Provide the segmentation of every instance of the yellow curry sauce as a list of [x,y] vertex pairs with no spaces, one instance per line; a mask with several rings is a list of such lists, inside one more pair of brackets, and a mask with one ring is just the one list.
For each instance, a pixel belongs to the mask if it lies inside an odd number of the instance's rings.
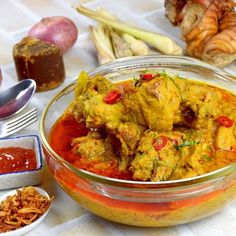
[[53,149],[64,158],[77,167],[102,175],[122,179],[148,181],[159,181],[185,178],[204,174],[220,168],[236,161],[236,128],[235,124],[236,118],[236,96],[225,90],[202,83],[192,81],[175,76],[171,76],[163,72],[141,74],[139,78],[119,83],[114,83],[98,75],[90,79],[86,73],[81,73],[75,89],[75,98],[63,115],[54,126],[51,132],[50,143]]

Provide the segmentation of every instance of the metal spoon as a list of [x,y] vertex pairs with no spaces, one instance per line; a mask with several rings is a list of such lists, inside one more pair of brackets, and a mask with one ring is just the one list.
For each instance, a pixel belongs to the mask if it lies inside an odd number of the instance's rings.
[[0,120],[5,119],[21,111],[28,103],[32,97],[35,92],[36,88],[36,84],[34,80],[28,79],[27,79],[19,82],[19,83],[0,94]]

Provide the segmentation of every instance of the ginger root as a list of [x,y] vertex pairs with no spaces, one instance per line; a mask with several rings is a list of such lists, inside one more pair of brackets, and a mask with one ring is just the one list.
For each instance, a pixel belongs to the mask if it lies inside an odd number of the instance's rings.
[[166,14],[167,17],[172,24],[179,26],[183,38],[186,43],[186,51],[188,55],[201,59],[218,67],[223,67],[234,61],[236,58],[236,13],[234,9],[235,3],[231,0],[165,0]]

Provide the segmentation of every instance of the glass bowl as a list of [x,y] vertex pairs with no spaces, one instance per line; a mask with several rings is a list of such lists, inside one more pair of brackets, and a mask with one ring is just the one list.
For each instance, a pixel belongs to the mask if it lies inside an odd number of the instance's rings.
[[[76,168],[66,161],[51,148],[48,139],[51,128],[67,107],[74,95],[75,82],[65,88],[52,99],[46,108],[42,115],[40,123],[40,133],[48,166],[58,183],[64,191],[86,209],[95,214],[104,218],[112,221],[130,225],[150,227],[156,227],[171,226],[185,223],[197,220],[215,213],[223,208],[235,198],[236,194],[236,164],[231,165],[210,173],[204,175],[186,179],[157,182],[128,181],[124,180],[110,178],[102,176]],[[152,55],[152,56],[124,58],[101,66],[96,69],[89,72],[90,77],[99,73],[115,82],[128,79],[146,69],[162,70],[195,80],[201,81],[221,87],[236,93],[236,84],[233,77],[221,70],[204,63],[197,60],[186,57],[164,56]]]

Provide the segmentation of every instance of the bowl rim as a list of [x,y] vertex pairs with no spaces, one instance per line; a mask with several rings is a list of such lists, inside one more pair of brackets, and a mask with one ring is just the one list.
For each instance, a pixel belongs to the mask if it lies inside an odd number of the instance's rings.
[[[81,169],[77,168],[65,160],[52,149],[46,139],[44,132],[44,122],[48,111],[51,106],[62,96],[67,94],[73,90],[76,84],[76,80],[75,80],[58,92],[50,101],[44,110],[41,116],[39,125],[40,131],[40,136],[42,143],[44,147],[51,157],[78,176],[84,179],[89,179],[101,183],[111,185],[116,185],[124,187],[137,187],[137,186],[149,188],[160,188],[184,186],[199,184],[206,182],[219,181],[223,179],[227,176],[235,172],[236,172],[236,163],[232,164],[208,173],[198,176],[182,179],[176,180],[158,181],[160,182],[126,180],[113,178],[100,175]],[[89,71],[87,75],[92,76],[99,73],[102,75],[106,70],[110,70],[110,66],[116,68],[115,70],[130,68],[130,66],[121,65],[125,63],[135,62],[140,65],[140,60],[155,59],[173,59],[183,63],[190,63],[193,67],[202,68],[209,71],[222,76],[226,79],[235,82],[235,78],[227,72],[194,58],[183,56],[161,55],[136,56],[117,59],[111,62],[101,65],[96,68]],[[163,62],[163,66],[172,65],[172,63],[166,64],[168,63]],[[131,65],[135,66],[135,63]]]

